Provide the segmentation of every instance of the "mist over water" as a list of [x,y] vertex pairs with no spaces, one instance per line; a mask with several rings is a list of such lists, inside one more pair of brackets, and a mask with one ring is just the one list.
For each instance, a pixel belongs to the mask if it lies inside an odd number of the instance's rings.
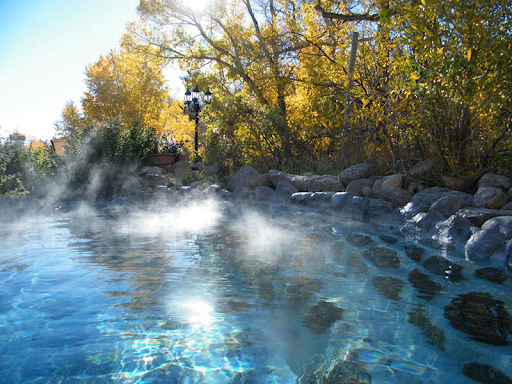
[[[365,224],[288,206],[266,206],[235,203],[198,196],[175,199],[134,200],[129,204],[117,204],[87,199],[68,203],[57,200],[52,207],[11,210],[9,216],[0,211],[0,277],[4,282],[0,289],[0,352],[5,358],[0,373],[11,382],[42,382],[63,381],[140,383],[145,382],[234,383],[296,383],[309,365],[326,366],[337,359],[358,362],[378,383],[465,382],[460,366],[474,360],[495,366],[510,375],[512,351],[509,346],[499,348],[469,340],[465,334],[452,328],[443,315],[443,308],[455,295],[472,290],[485,290],[512,308],[511,287],[484,283],[473,276],[474,266],[462,260],[456,261],[464,267],[465,280],[455,284],[439,276],[432,276],[444,291],[430,302],[418,298],[418,293],[408,282],[409,271],[422,266],[405,256],[402,248],[412,242],[398,233],[387,233],[397,241],[392,246],[379,239],[382,232]],[[308,313],[321,302],[331,303],[344,311],[343,317],[318,334],[306,326]],[[433,323],[445,333],[444,351],[435,348],[421,329],[408,322],[408,313],[418,308],[424,309]],[[380,269],[364,258],[362,252],[374,246],[396,249],[402,263],[399,269]],[[390,300],[377,291],[371,280],[382,276],[398,278],[405,283],[399,300]],[[362,246],[351,243],[351,235],[366,236],[371,243]],[[439,250],[425,246],[427,257],[439,254]]]

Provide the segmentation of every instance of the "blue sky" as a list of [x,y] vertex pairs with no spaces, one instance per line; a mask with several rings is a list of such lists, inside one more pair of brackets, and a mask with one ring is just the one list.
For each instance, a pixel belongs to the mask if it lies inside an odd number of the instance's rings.
[[137,19],[136,10],[139,0],[0,0],[0,136],[16,130],[30,137],[42,139],[51,139],[54,134],[54,122],[59,119],[66,101],[71,100],[78,104],[85,88],[84,75],[85,66],[98,60],[99,56],[119,47],[119,40],[124,32],[126,23]]

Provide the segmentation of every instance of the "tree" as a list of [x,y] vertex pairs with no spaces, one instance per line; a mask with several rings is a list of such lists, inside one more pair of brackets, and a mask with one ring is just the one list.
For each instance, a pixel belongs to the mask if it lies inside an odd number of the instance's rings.
[[122,123],[129,127],[135,120],[145,126],[152,126],[157,125],[167,97],[167,91],[163,74],[163,61],[150,58],[138,52],[123,49],[119,52],[111,51],[107,56],[101,56],[97,62],[86,67],[86,84],[88,89],[82,101],[83,110],[88,119],[100,122],[105,122],[112,118],[120,118]]

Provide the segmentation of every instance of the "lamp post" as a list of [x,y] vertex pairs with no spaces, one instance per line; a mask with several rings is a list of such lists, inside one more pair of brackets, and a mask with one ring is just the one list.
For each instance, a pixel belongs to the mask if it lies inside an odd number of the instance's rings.
[[188,115],[190,120],[195,120],[195,154],[197,155],[198,151],[199,119],[199,114],[206,104],[210,104],[212,99],[212,94],[208,89],[201,98],[199,87],[198,89],[197,84],[192,91],[191,93],[189,89],[185,92],[185,101],[184,112]]

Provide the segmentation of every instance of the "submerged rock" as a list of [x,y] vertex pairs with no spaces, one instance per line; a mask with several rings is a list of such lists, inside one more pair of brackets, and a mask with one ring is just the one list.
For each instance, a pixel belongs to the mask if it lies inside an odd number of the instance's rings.
[[372,283],[375,288],[383,295],[389,299],[397,301],[401,299],[401,295],[403,288],[405,284],[401,279],[395,277],[385,276],[377,276],[372,279]]
[[406,255],[411,259],[415,261],[421,262],[421,260],[425,252],[425,249],[419,246],[415,245],[405,245],[404,248]]
[[485,343],[499,346],[506,345],[510,345],[512,340],[512,319],[501,301],[494,298],[490,294],[479,292],[472,292],[460,295],[454,298],[451,303],[444,307],[444,315],[450,322],[453,327],[469,335],[471,339]]
[[423,333],[427,338],[427,342],[442,351],[446,350],[444,346],[445,342],[445,335],[443,330],[433,324],[426,311],[424,307],[421,305],[416,307],[408,313],[408,322],[413,325],[417,326]]
[[372,262],[377,266],[381,268],[398,268],[400,265],[400,261],[397,255],[397,251],[386,247],[371,247],[363,252],[364,257]]
[[419,291],[421,295],[418,295],[418,297],[423,299],[429,301],[436,295],[440,293],[442,288],[441,285],[433,281],[428,275],[424,274],[417,269],[410,272],[408,279],[411,285]]
[[355,274],[360,275],[364,275],[368,273],[368,267],[364,261],[363,261],[359,258],[355,256],[350,256],[347,261],[347,264],[349,268],[349,270]]
[[333,323],[343,318],[344,310],[340,308],[331,302],[321,301],[318,304],[310,308],[307,313],[306,318],[304,322],[305,327],[309,329],[312,333],[322,333],[328,329]]
[[363,365],[354,361],[337,358],[327,362],[323,356],[317,355],[313,357],[312,361],[303,367],[303,373],[299,378],[297,382],[299,384],[367,384],[372,383],[371,375],[367,372]]
[[423,264],[424,268],[428,270],[437,275],[443,276],[454,282],[457,282],[464,279],[462,273],[463,267],[443,257],[439,256],[432,256]]
[[348,242],[353,245],[358,246],[364,246],[369,244],[373,242],[373,241],[370,236],[359,234],[352,234],[348,236],[347,237],[347,242]]
[[508,276],[505,270],[493,267],[488,267],[484,268],[476,269],[475,274],[476,276],[482,279],[488,280],[496,283],[501,284],[505,282],[507,280]]
[[394,237],[382,234],[378,237],[383,241],[387,243],[392,245],[397,243],[398,239]]
[[472,362],[473,363],[468,363],[463,366],[463,374],[469,378],[479,383],[490,384],[512,384],[512,379],[500,370],[490,365],[480,363]]

